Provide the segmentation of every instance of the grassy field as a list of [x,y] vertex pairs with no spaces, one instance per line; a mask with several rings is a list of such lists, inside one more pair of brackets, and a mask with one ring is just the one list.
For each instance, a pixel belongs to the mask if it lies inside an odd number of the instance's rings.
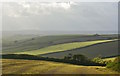
[[116,57],[111,57],[113,58],[108,58],[102,59],[105,61],[112,61],[113,62],[114,61]]
[[32,60],[25,60],[9,59],[2,59],[2,73],[5,74],[114,74],[118,72],[114,72],[104,67],[98,66],[84,66],[80,65],[82,66],[68,64],[62,63],[52,62],[48,61]]
[[84,47],[95,44],[99,43],[108,42],[116,40],[117,39],[112,39],[114,40],[102,40],[92,41],[78,42],[68,43],[56,45],[51,46],[43,48],[38,50],[35,50],[23,52],[14,53],[17,54],[27,54],[36,55],[49,53],[58,52],[69,50],[79,48]]
[[78,42],[90,41],[97,40],[101,40],[112,39],[116,39],[117,37],[117,35],[98,35],[100,36],[92,35],[54,35],[52,36],[41,36],[37,37],[31,36],[24,37],[26,36],[21,36],[20,38],[15,36],[9,38],[9,37],[3,39],[2,42],[2,47],[3,51],[1,51],[5,54],[20,52],[21,50],[21,52],[25,51],[29,51],[36,50],[46,47],[54,45],[67,43]]

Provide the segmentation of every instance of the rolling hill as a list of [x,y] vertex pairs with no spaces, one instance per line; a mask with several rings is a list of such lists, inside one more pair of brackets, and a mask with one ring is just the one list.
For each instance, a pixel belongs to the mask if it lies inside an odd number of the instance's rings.
[[60,58],[64,58],[64,56],[66,56],[70,53],[74,55],[75,54],[82,54],[88,57],[88,58],[92,58],[100,56],[103,57],[115,56],[118,55],[118,41],[110,41],[112,42],[108,42],[100,43],[96,44],[82,48],[78,48],[64,51],[60,52],[53,53],[49,53],[41,55],[41,56],[50,57]]
[[104,67],[100,66],[84,66],[80,65],[82,66],[68,64],[55,62],[46,61],[38,60],[27,60],[11,59],[2,59],[2,74],[117,74],[117,73],[110,70]]
[[10,38],[5,38],[2,43],[2,50],[3,54],[6,54],[20,52],[29,51],[36,50],[50,46],[60,44],[62,44],[76,42],[82,42],[86,41],[101,40],[112,39],[116,39],[117,37],[117,35],[50,35],[52,36],[47,36],[33,37],[29,37],[27,40],[26,38],[24,39],[25,38],[18,40],[20,39],[14,38],[14,36]]
[[69,50],[80,48],[81,48],[94,45],[94,44],[108,42],[115,41],[115,39],[111,40],[100,40],[92,41],[78,42],[67,43],[55,45],[43,48],[42,48],[38,50],[27,51],[23,52],[18,52],[14,54],[27,54],[36,55],[45,54],[49,53],[60,52],[64,51]]

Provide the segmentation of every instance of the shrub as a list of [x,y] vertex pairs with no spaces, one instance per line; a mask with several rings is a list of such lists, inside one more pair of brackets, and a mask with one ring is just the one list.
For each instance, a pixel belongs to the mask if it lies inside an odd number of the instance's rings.
[[99,57],[95,57],[97,58],[93,58],[92,61],[96,63],[105,64],[107,63],[101,59],[103,58]]
[[66,56],[65,55],[64,60],[70,60],[72,58],[67,56]]
[[112,70],[120,72],[120,57],[118,57],[113,61],[115,62],[112,62],[108,63],[106,67],[112,69]]
[[83,62],[83,63],[87,61],[88,60],[87,57],[86,57],[83,55],[77,54],[79,55],[73,55],[73,60],[81,62]]
[[[91,62],[89,60],[86,56],[79,54],[72,55],[70,52],[68,55],[64,57],[64,60],[70,62],[71,63],[78,64],[89,64]],[[88,62],[89,62],[89,63],[88,63]]]
[[72,58],[72,54],[70,52],[68,55],[63,58],[66,60],[71,60]]

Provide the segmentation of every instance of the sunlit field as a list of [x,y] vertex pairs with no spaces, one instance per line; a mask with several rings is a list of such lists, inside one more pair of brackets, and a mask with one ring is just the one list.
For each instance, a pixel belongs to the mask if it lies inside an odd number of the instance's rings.
[[54,62],[47,61],[35,60],[25,60],[9,59],[2,59],[2,73],[5,74],[109,74],[107,73],[112,74],[117,73],[117,72],[112,71],[106,68],[107,67],[97,66],[89,66],[75,65],[62,63]]

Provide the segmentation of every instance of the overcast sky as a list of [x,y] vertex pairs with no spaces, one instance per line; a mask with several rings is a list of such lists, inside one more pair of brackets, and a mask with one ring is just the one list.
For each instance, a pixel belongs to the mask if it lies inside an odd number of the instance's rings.
[[112,2],[96,2],[98,3],[92,2],[87,2],[83,3],[79,2],[75,2],[57,3],[58,2],[44,3],[31,2],[23,3],[14,3],[10,2],[8,3],[4,3],[3,6],[3,30],[10,31],[10,30],[14,31],[21,30],[30,30],[49,31],[117,31],[118,27],[118,10],[117,1],[116,3]]

